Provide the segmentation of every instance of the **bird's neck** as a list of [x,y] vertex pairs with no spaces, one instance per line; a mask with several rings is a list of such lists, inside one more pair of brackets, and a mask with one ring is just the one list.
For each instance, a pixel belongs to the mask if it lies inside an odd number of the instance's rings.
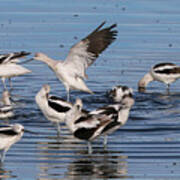
[[145,88],[150,82],[154,80],[154,79],[151,74],[150,72],[146,74],[145,74],[143,78],[139,81],[138,86],[140,87],[144,87]]
[[65,122],[71,132],[73,133],[76,129],[75,121],[81,116],[81,112],[79,112],[75,107],[71,107],[73,108],[66,113]]
[[122,123],[120,124],[123,125],[124,125],[128,119],[129,114],[129,110],[131,109],[127,108],[124,108],[126,109],[121,109],[123,110],[119,111],[118,116],[118,122]]
[[38,92],[35,98],[37,103],[40,105],[38,106],[45,106],[43,107],[47,106],[48,102],[48,100],[46,94],[41,90],[42,91]]
[[45,63],[53,70],[54,70],[56,65],[58,62],[46,56],[43,60],[40,60]]
[[11,102],[9,98],[7,97],[3,99],[3,103],[6,105],[11,105]]

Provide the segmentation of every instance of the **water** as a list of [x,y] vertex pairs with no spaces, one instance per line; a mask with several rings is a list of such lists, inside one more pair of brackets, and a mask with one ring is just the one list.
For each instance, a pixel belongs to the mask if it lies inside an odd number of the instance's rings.
[[43,84],[50,84],[52,88],[52,93],[66,98],[66,93],[62,85],[45,65],[39,62],[33,62],[23,65],[34,71],[30,74],[13,79],[13,95],[17,102],[17,107],[15,111],[15,117],[8,120],[1,120],[0,122],[19,123],[23,124],[26,129],[39,133],[38,135],[25,133],[22,139],[11,147],[7,154],[5,161],[0,168],[0,179],[36,179],[40,180],[53,179],[130,179],[179,179],[180,157],[180,124],[179,120],[180,98],[179,80],[171,86],[171,94],[167,95],[164,84],[154,82],[149,85],[146,93],[137,93],[137,81],[155,64],[161,62],[171,62],[179,64],[180,48],[180,26],[179,21],[180,15],[179,0],[169,1],[157,0],[145,1],[139,0],[111,1],[103,0],[99,1],[91,0],[85,1],[79,0],[75,3],[71,0],[38,1],[32,0],[27,1],[19,0],[1,0],[0,11],[0,48],[2,53],[6,52],[26,50],[32,52],[44,52],[54,59],[64,59],[70,47],[79,40],[84,37],[106,19],[107,25],[118,23],[118,38],[98,59],[87,71],[89,78],[86,84],[95,92],[94,96],[76,91],[72,93],[72,101],[77,97],[83,98],[84,107],[91,110],[107,103],[106,91],[116,84],[126,85],[134,89],[134,95],[136,102],[132,109],[127,124],[110,136],[107,149],[103,149],[101,137],[93,143],[94,154],[88,156],[85,142],[74,139],[63,124],[62,129],[62,139],[57,138],[55,127],[43,117],[35,103],[34,97]]

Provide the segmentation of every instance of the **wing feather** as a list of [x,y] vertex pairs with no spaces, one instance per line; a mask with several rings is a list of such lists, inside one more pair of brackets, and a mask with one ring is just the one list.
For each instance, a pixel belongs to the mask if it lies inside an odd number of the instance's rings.
[[118,25],[114,24],[112,26],[102,29],[100,28],[106,23],[104,22],[99,26],[91,33],[86,37],[84,38],[79,42],[73,46],[72,47],[65,61],[64,62],[64,66],[69,67],[69,69],[72,69],[72,73],[73,73],[80,77],[85,78],[86,78],[85,70],[92,64],[94,63],[94,62],[101,52],[103,52],[116,38],[117,34],[117,30],[112,30]]

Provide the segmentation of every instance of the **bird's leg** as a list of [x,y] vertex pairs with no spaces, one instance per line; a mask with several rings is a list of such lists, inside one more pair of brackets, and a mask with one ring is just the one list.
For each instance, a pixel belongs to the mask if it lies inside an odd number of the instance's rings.
[[12,83],[11,78],[8,78],[9,82],[10,90],[14,89],[12,87]]
[[88,141],[88,154],[92,154],[92,146],[90,141]]
[[1,163],[4,162],[6,151],[4,150],[2,150],[0,154],[0,161]]
[[57,127],[57,136],[60,137],[60,125],[57,121],[56,125]]
[[170,84],[167,84],[167,88],[166,88],[168,96],[170,93]]
[[1,78],[4,89],[4,90],[8,90],[7,89],[5,82],[5,78],[3,77]]
[[104,137],[104,143],[103,141],[104,149],[107,145],[108,136],[106,134]]

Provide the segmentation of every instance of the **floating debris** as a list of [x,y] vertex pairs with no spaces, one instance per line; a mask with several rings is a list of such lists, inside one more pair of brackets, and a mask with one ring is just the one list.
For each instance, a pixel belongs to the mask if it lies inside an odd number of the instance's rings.
[[122,11],[125,11],[126,9],[126,7],[122,7]]
[[75,17],[79,17],[79,15],[77,14],[72,15]]
[[59,45],[60,48],[64,48],[64,45],[60,44],[62,45]]

